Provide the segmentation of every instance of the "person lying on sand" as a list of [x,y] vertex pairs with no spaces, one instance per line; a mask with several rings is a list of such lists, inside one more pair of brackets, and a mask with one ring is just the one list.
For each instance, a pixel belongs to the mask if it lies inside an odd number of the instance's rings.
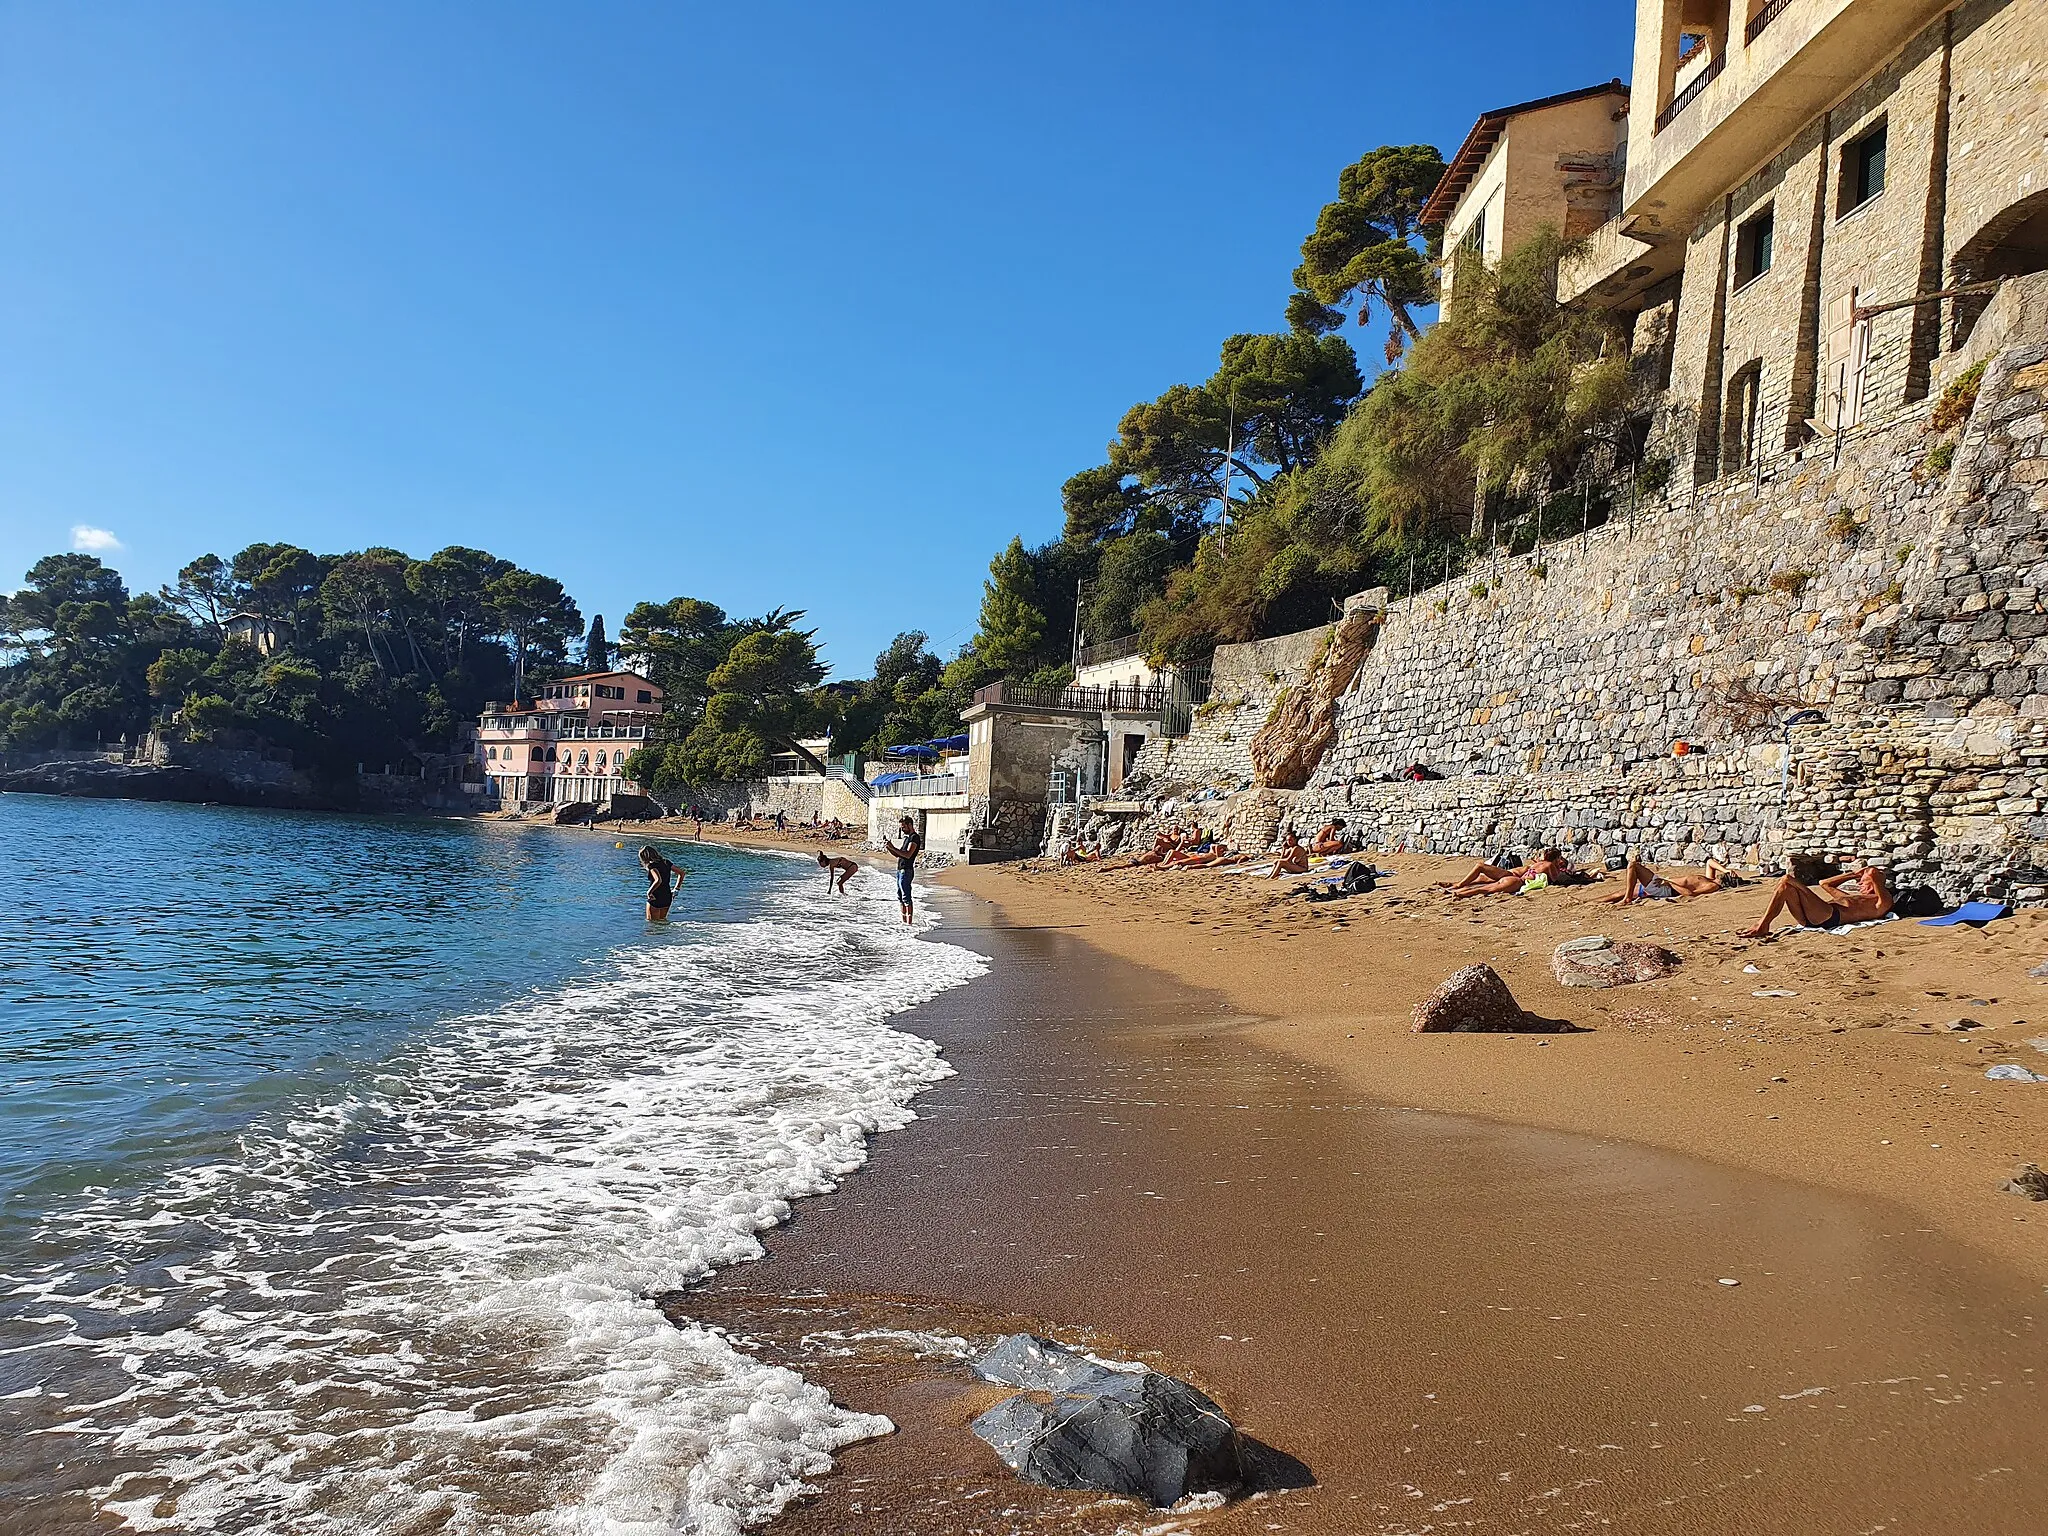
[[1310,845],[1310,853],[1316,856],[1330,856],[1345,852],[1345,820],[1332,818],[1316,834]]
[[1275,865],[1266,878],[1275,880],[1283,875],[1292,876],[1306,874],[1310,866],[1310,854],[1291,827],[1284,832],[1281,848],[1276,856]]
[[836,886],[837,892],[844,893],[848,878],[860,871],[856,861],[843,857],[829,857],[821,850],[817,855],[820,866],[826,869],[828,874],[827,890],[829,894]]
[[1156,834],[1151,849],[1134,857],[1121,867],[1156,866],[1171,854],[1179,850],[1182,845],[1180,837],[1169,830],[1163,829]]
[[1798,881],[1789,872],[1778,881],[1764,915],[1755,927],[1739,932],[1739,938],[1771,939],[1771,923],[1782,914],[1801,926],[1828,928],[1876,920],[1890,914],[1896,901],[1883,870],[1867,864],[1860,869],[1810,884]]
[[1601,899],[1612,904],[1629,904],[1639,901],[1705,896],[1746,883],[1740,876],[1716,860],[1709,860],[1704,874],[1693,874],[1682,871],[1661,872],[1634,856],[1625,868],[1621,891]]

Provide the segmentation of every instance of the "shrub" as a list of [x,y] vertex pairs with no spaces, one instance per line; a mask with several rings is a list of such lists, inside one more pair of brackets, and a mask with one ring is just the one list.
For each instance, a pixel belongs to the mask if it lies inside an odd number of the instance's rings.
[[1986,365],[1980,361],[1961,374],[1944,389],[1930,417],[1929,426],[1935,432],[1947,432],[1966,422],[1973,410]]

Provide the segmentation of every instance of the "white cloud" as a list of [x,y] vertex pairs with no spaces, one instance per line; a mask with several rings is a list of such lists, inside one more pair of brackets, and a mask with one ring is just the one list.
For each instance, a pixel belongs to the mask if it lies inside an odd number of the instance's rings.
[[101,553],[121,550],[124,546],[112,532],[88,525],[81,524],[71,527],[72,547],[74,551]]

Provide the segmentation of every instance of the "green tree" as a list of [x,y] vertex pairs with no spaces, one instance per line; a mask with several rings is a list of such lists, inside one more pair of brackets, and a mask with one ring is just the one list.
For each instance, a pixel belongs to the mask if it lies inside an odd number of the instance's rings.
[[169,605],[188,616],[192,622],[210,628],[217,634],[224,634],[225,620],[242,606],[244,587],[235,577],[230,563],[213,554],[205,554],[180,569],[175,585],[167,585],[161,589],[161,597]]
[[989,579],[985,582],[978,632],[971,645],[978,663],[993,676],[1019,676],[1036,666],[1047,632],[1047,619],[1038,599],[1036,573],[1020,538],[1013,537],[1006,549],[991,561]]
[[628,612],[620,633],[620,656],[663,688],[669,717],[685,732],[698,721],[710,694],[709,676],[721,664],[740,630],[716,604],[679,596],[664,603],[642,602]]
[[558,580],[515,568],[492,581],[487,589],[490,612],[513,649],[515,697],[525,696],[525,676],[529,659],[556,665],[565,658],[568,645],[584,628],[577,607]]
[[316,602],[318,591],[332,563],[299,546],[287,543],[255,543],[238,552],[230,563],[230,574],[240,590],[236,602],[267,618],[302,623],[308,618],[305,611]]
[[1355,301],[1357,324],[1368,325],[1375,301],[1386,311],[1389,323],[1384,354],[1391,363],[1421,333],[1410,311],[1435,299],[1430,250],[1421,245],[1420,212],[1447,168],[1432,145],[1410,145],[1376,148],[1340,173],[1337,201],[1325,205],[1301,248],[1302,261],[1293,274],[1297,291],[1286,308],[1290,327],[1313,335],[1341,325],[1345,306]]

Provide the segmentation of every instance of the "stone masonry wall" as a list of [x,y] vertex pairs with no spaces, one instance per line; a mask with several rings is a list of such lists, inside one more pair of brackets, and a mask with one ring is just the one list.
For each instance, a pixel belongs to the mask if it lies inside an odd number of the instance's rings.
[[1250,751],[1253,736],[1265,724],[1282,692],[1302,685],[1330,630],[1324,626],[1260,641],[1218,647],[1212,659],[1210,700],[1196,711],[1188,736],[1181,738],[1156,737],[1145,743],[1126,781],[1133,793],[1168,786],[1239,785],[1255,776]]
[[[2048,345],[2006,350],[1988,368],[1968,427],[1942,475],[1923,404],[1848,437],[1839,457],[1816,445],[1772,475],[1723,481],[1665,509],[1479,572],[1393,609],[1339,714],[1339,738],[1303,792],[1261,794],[1299,826],[1343,815],[1379,846],[1479,853],[1551,842],[1601,857],[1638,847],[1651,857],[1773,866],[1791,851],[1878,859],[1952,897],[1988,891],[2032,895],[2047,885],[2048,817],[2048,415]],[[1422,784],[1388,779],[1414,761],[1445,776]],[[1825,717],[1785,727],[1801,708]]]

